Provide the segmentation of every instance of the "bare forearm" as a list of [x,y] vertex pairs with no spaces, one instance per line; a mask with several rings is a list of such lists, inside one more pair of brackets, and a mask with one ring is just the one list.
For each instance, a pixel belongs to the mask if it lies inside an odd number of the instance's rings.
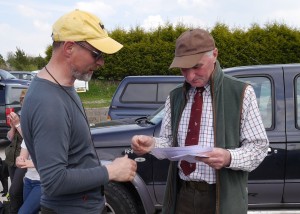
[[13,137],[15,133],[15,128],[11,128],[8,132],[7,135],[7,139],[11,141],[12,141]]

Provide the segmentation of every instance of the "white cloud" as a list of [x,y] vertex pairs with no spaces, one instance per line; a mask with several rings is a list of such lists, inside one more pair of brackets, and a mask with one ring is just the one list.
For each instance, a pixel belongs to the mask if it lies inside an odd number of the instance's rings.
[[[35,30],[40,31],[46,31],[50,32],[51,30],[51,24],[48,23],[48,19],[51,17],[51,13],[50,11],[46,12],[42,10],[40,10],[36,7],[32,7],[23,5],[18,5],[17,8],[18,11],[20,16],[22,17],[24,24],[27,20],[27,24],[32,26],[35,27]],[[33,31],[33,29],[30,30]],[[28,32],[23,32],[26,33]]]
[[32,32],[27,32],[25,33],[20,29],[10,26],[6,24],[0,24],[0,29],[1,29],[5,32],[9,32],[9,36],[8,36],[4,34],[0,34],[0,40],[1,52],[0,54],[5,58],[7,57],[7,53],[11,52],[15,52],[17,48],[24,50],[25,53],[29,55],[36,56],[40,54],[45,57],[44,51],[45,53],[46,48],[51,42],[51,38],[49,34],[50,33],[43,32],[45,33],[38,32],[40,33]]
[[295,27],[299,26],[300,12],[300,8],[295,8],[291,10],[279,10],[272,13],[271,14],[271,15],[269,16],[274,17],[271,21],[275,21],[273,20],[277,19],[275,20],[281,23],[284,23],[290,26]]
[[34,20],[33,23],[35,27],[39,30],[44,31],[49,33],[50,31],[51,33],[52,25],[46,22],[45,22],[38,20]]
[[215,0],[177,0],[177,2],[179,6],[185,8],[183,9],[192,8],[197,8],[198,10],[202,10],[213,6],[215,2]]
[[160,15],[156,15],[154,16],[149,16],[144,20],[142,25],[140,26],[142,27],[146,30],[150,30],[155,28],[159,26],[164,24],[162,17]]
[[17,5],[17,10],[19,11],[20,15],[27,17],[37,17],[44,16],[42,15],[44,14],[39,11],[34,9],[34,8],[23,5]]
[[179,24],[183,24],[189,27],[205,27],[205,22],[199,18],[196,17],[191,15],[187,15],[187,16],[174,17],[172,20],[172,23],[175,25]]
[[115,10],[110,5],[106,4],[101,1],[92,1],[88,2],[77,2],[76,4],[76,8],[81,9],[95,14],[99,14],[102,16],[99,18],[106,16],[104,17],[108,17],[111,16],[115,14]]
[[5,57],[6,53],[10,51],[15,51],[17,47],[23,49],[26,53],[36,55],[43,54],[46,48],[51,42],[51,26],[60,16],[77,8],[83,10],[89,11],[99,17],[104,23],[106,28],[110,31],[118,27],[128,29],[132,27],[139,26],[149,30],[168,23],[175,25],[179,23],[192,27],[212,28],[216,22],[220,22],[232,27],[250,27],[254,22],[263,25],[269,22],[277,21],[299,29],[300,23],[300,0],[290,0],[287,2],[280,0],[255,0],[249,1],[225,0],[125,0],[116,0],[112,1],[106,0],[74,0],[76,1],[46,0],[41,1],[33,0],[18,0],[8,1],[0,0],[0,28],[2,33],[0,35],[0,54]]

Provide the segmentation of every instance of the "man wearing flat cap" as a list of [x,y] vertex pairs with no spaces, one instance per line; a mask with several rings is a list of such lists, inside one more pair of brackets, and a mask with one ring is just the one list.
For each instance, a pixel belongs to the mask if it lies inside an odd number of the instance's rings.
[[261,119],[254,90],[251,86],[237,79],[224,74],[217,60],[218,52],[213,37],[206,31],[202,29],[195,29],[184,32],[176,41],[175,56],[170,68],[179,68],[186,81],[183,84],[170,92],[165,104],[165,113],[159,138],[142,135],[137,135],[132,138],[132,147],[135,153],[140,155],[150,152],[153,148],[174,147],[181,147],[195,145],[212,148],[212,151],[205,153],[203,157],[196,157],[196,163],[190,163],[184,160],[171,162],[169,169],[163,207],[163,213],[169,214],[173,213],[192,214],[246,214],[248,205],[247,185],[248,173],[256,168],[266,156],[269,142]]
[[74,81],[77,79],[86,81],[90,80],[94,70],[104,65],[104,54],[113,54],[122,48],[121,44],[109,37],[101,20],[92,14],[78,9],[64,15],[55,22],[52,29],[53,49],[52,56],[49,62],[37,75],[29,87],[23,107],[21,124],[26,145],[35,166],[40,174],[42,190],[41,205],[42,214],[63,214],[67,213],[78,214],[88,213],[93,214],[100,214],[104,208],[103,186],[110,181],[132,181],[136,173],[136,163],[127,157],[117,158],[110,164],[102,166],[93,144],[90,132],[88,120],[79,97],[74,88]]

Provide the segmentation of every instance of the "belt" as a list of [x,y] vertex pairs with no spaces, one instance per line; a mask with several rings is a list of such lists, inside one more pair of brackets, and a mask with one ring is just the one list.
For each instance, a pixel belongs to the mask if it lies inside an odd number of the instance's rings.
[[181,180],[181,187],[184,187],[190,189],[194,189],[200,191],[208,191],[215,190],[216,185],[214,184],[208,184],[207,182],[203,181],[187,181]]

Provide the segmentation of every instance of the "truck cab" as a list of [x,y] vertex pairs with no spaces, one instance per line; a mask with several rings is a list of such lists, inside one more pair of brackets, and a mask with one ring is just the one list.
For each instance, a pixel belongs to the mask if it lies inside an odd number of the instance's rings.
[[255,91],[262,118],[270,143],[268,155],[259,167],[249,174],[249,180],[248,184],[249,194],[249,207],[276,206],[299,206],[300,200],[300,195],[297,193],[300,188],[300,123],[299,117],[300,101],[300,78],[300,64],[291,64],[289,65],[277,65],[253,66],[225,69],[224,72],[252,84]]
[[[248,188],[248,202],[249,210],[257,210],[261,211],[274,210],[278,213],[296,213],[295,211],[300,209],[300,196],[299,192],[300,186],[300,64],[282,64],[280,65],[267,65],[247,66],[224,69],[225,73],[251,84],[254,89],[265,129],[270,143],[267,156],[264,160],[256,169],[249,173]],[[107,211],[123,209],[125,213],[153,213],[161,211],[164,194],[169,162],[168,160],[159,160],[150,153],[139,157],[131,151],[131,138],[135,135],[146,135],[158,137],[164,113],[163,106],[149,117],[145,116],[129,119],[114,120],[99,124],[91,130],[96,150],[103,164],[126,154],[137,162],[137,175],[132,183],[109,183],[105,190],[107,202],[110,207]],[[137,89],[135,93],[141,93]]]

